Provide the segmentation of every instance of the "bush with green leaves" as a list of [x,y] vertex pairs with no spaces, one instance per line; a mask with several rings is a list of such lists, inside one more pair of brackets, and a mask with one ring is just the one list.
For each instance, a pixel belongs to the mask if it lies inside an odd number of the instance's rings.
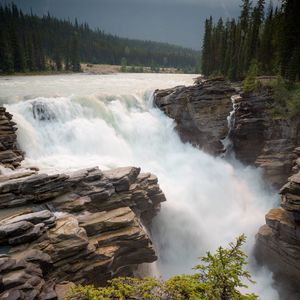
[[280,76],[279,76],[268,84],[272,88],[274,96],[274,105],[272,111],[274,117],[287,118],[293,117],[300,116],[300,85],[298,84],[286,81]]
[[142,279],[126,277],[116,278],[109,281],[106,287],[100,288],[96,288],[91,285],[79,285],[70,290],[66,300],[111,300],[109,299],[121,300],[134,299],[139,300],[143,299],[148,300],[244,300],[253,300],[259,298],[254,294],[244,294],[239,290],[242,288],[246,289],[248,287],[243,280],[247,280],[254,283],[249,272],[244,269],[247,263],[247,256],[241,249],[246,238],[243,234],[237,238],[235,243],[230,243],[228,248],[219,247],[215,253],[207,252],[206,255],[200,258],[202,263],[195,267],[196,273],[189,275],[177,275],[165,281],[153,278],[146,278]]
[[260,87],[261,86],[259,81],[257,78],[258,73],[258,69],[257,62],[255,61],[253,61],[250,66],[249,70],[246,77],[243,82],[243,88],[244,92],[252,92],[258,90]]

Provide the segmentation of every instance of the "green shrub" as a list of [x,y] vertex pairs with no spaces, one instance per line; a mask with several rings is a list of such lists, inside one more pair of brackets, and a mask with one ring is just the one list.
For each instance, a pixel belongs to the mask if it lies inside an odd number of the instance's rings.
[[260,87],[261,86],[259,81],[257,80],[258,70],[257,62],[253,61],[250,66],[249,70],[246,77],[243,82],[243,88],[244,92],[252,92],[258,90]]
[[79,285],[70,290],[66,300],[103,300],[116,299],[123,300],[127,299],[164,300],[253,300],[259,298],[253,294],[242,294],[239,288],[248,288],[242,279],[246,279],[253,283],[251,276],[248,271],[244,270],[246,263],[247,255],[240,249],[245,241],[245,236],[243,235],[237,238],[235,243],[230,243],[228,248],[219,247],[214,255],[207,251],[206,256],[201,257],[202,264],[197,265],[194,269],[196,270],[196,274],[188,275],[179,275],[172,277],[166,281],[153,278],[146,278],[142,279],[134,278],[116,278],[109,281],[106,287],[102,288],[96,288],[90,285],[85,286]]
[[272,88],[274,95],[274,105],[272,109],[272,112],[275,117],[282,117],[287,118],[291,117],[300,116],[300,85],[286,81],[279,75],[275,81],[270,82],[269,86]]
[[287,104],[288,109],[289,113],[290,116],[293,117],[300,116],[300,87],[296,88],[295,89],[291,94],[290,98]]

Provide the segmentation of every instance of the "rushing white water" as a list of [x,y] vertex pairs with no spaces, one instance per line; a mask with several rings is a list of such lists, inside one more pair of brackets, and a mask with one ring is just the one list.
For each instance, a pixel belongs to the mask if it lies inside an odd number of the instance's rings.
[[[0,94],[1,100],[12,114],[19,127],[18,140],[22,149],[26,151],[26,158],[24,165],[35,165],[49,172],[61,171],[97,165],[104,169],[129,165],[140,166],[143,171],[150,171],[158,176],[160,185],[168,200],[163,206],[160,215],[156,218],[153,228],[153,236],[160,258],[158,264],[159,272],[165,277],[177,273],[190,272],[192,267],[197,263],[197,257],[221,245],[225,246],[241,233],[245,233],[248,238],[245,250],[250,254],[250,268],[258,284],[250,288],[260,295],[261,299],[272,300],[279,298],[272,286],[271,272],[256,266],[251,256],[255,234],[264,221],[264,215],[277,200],[277,196],[264,187],[258,170],[235,163],[231,164],[219,158],[214,158],[187,144],[183,144],[174,130],[174,122],[157,109],[153,108],[150,95],[154,89],[192,83],[192,75],[118,74],[109,76],[79,75],[1,78],[0,83]],[[34,118],[33,109],[38,117]]]

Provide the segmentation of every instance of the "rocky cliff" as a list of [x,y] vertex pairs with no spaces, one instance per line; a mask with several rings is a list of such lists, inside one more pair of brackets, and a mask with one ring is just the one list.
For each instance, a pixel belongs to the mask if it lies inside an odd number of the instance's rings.
[[23,160],[23,152],[17,149],[17,143],[16,141],[17,137],[15,131],[17,130],[16,125],[12,120],[12,116],[4,107],[0,107],[0,161],[1,165],[5,166],[5,167],[13,169],[19,166],[21,161]]
[[182,86],[164,90],[157,90],[154,95],[155,103],[164,113],[176,121],[176,128],[183,142],[188,142],[201,148],[205,151],[214,155],[218,155],[224,151],[224,147],[221,141],[228,135],[228,129],[227,118],[232,108],[231,96],[236,93],[235,89],[227,82],[223,79],[213,79],[215,80],[196,81],[195,85],[186,87]]
[[[232,143],[232,147],[237,159],[246,164],[251,164],[262,168],[268,181],[279,189],[286,181],[292,172],[293,163],[296,157],[292,150],[300,144],[300,118],[275,118],[271,112],[275,102],[272,92],[268,87],[257,92],[249,93],[242,93],[234,99],[235,109],[234,121],[229,135]],[[223,140],[229,132],[227,119],[233,106],[231,98],[238,90],[229,83],[222,79],[215,79],[211,80],[198,80],[195,85],[186,87],[181,86],[165,90],[157,90],[154,96],[156,105],[167,115],[176,121],[176,129],[184,142],[189,142],[200,147],[205,151],[214,155],[219,155],[224,151]]]
[[[283,116],[279,118],[274,116],[273,109],[276,104],[272,90],[268,88],[263,88],[258,92],[242,93],[237,97],[233,97],[234,105],[234,112],[229,135],[236,158],[247,165],[255,165],[263,169],[267,181],[280,190],[281,198],[281,207],[273,209],[266,215],[266,225],[261,227],[257,236],[257,243],[256,256],[263,263],[268,263],[279,280],[284,282],[285,289],[299,292],[300,268],[300,147],[300,116],[291,118]],[[155,91],[155,103],[159,108],[176,121],[176,128],[183,140],[198,145],[203,149],[214,154],[222,152],[222,140],[228,132],[227,117],[232,106],[230,99],[231,95],[235,92],[228,83],[223,80],[213,80],[201,81],[190,87],[177,87],[169,90]],[[299,293],[295,299],[299,299]]]
[[[0,299],[62,299],[67,289],[75,283],[92,283],[100,286],[113,277],[123,275],[129,276],[134,273],[138,264],[154,262],[157,258],[149,235],[146,229],[153,217],[160,210],[160,204],[165,198],[154,175],[149,173],[140,173],[140,169],[135,167],[126,167],[103,172],[97,168],[86,169],[67,174],[41,174],[33,170],[20,169],[0,175]],[[9,151],[20,153],[16,148],[15,134],[0,131],[0,141],[8,140],[5,136],[12,135],[9,150],[5,149],[1,152]],[[11,117],[3,108],[4,115],[11,123]],[[9,166],[17,167],[17,163],[11,162]],[[9,123],[15,130],[15,124]]]
[[292,172],[293,163],[297,156],[292,152],[300,143],[300,117],[290,118],[275,118],[272,112],[275,102],[271,89],[266,88],[256,93],[241,94],[241,97],[236,100],[235,105],[235,123],[230,135],[233,145],[233,149],[237,159],[246,164],[254,164],[264,170],[265,176],[270,183],[279,188],[285,183]]
[[257,235],[257,240],[256,255],[258,259],[268,264],[275,273],[276,277],[282,282],[286,291],[291,290],[297,292],[298,298],[300,295],[300,288],[299,284],[300,274],[300,148],[296,148],[294,152],[298,157],[294,170],[297,172],[288,179],[288,183],[282,187],[280,191],[281,197],[281,206],[278,208],[271,209],[266,216],[266,224],[261,227]]

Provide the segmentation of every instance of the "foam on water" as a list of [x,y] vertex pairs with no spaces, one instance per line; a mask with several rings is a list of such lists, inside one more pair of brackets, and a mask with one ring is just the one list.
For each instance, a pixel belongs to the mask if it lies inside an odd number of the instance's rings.
[[[71,170],[97,165],[103,169],[129,165],[140,166],[143,171],[152,172],[158,176],[160,185],[166,196],[168,201],[163,204],[161,212],[154,222],[152,233],[159,255],[158,269],[163,278],[176,273],[190,272],[192,267],[197,263],[197,257],[221,245],[225,246],[241,233],[245,233],[248,238],[245,249],[250,256],[250,267],[258,284],[250,288],[260,295],[262,299],[278,299],[276,291],[272,289],[272,275],[266,270],[256,266],[251,256],[255,234],[264,222],[264,215],[278,200],[276,195],[264,186],[259,171],[253,168],[245,167],[238,163],[231,164],[220,158],[214,158],[188,144],[183,144],[174,130],[174,122],[157,109],[152,106],[151,93],[154,89],[192,83],[192,75],[123,74],[106,76],[69,75],[61,76],[29,77],[8,78],[0,81],[1,100],[13,115],[18,127],[18,140],[22,149],[26,151],[26,158],[24,165],[36,165],[48,172]],[[38,105],[44,109],[39,112],[42,117],[34,117],[33,111]]]

